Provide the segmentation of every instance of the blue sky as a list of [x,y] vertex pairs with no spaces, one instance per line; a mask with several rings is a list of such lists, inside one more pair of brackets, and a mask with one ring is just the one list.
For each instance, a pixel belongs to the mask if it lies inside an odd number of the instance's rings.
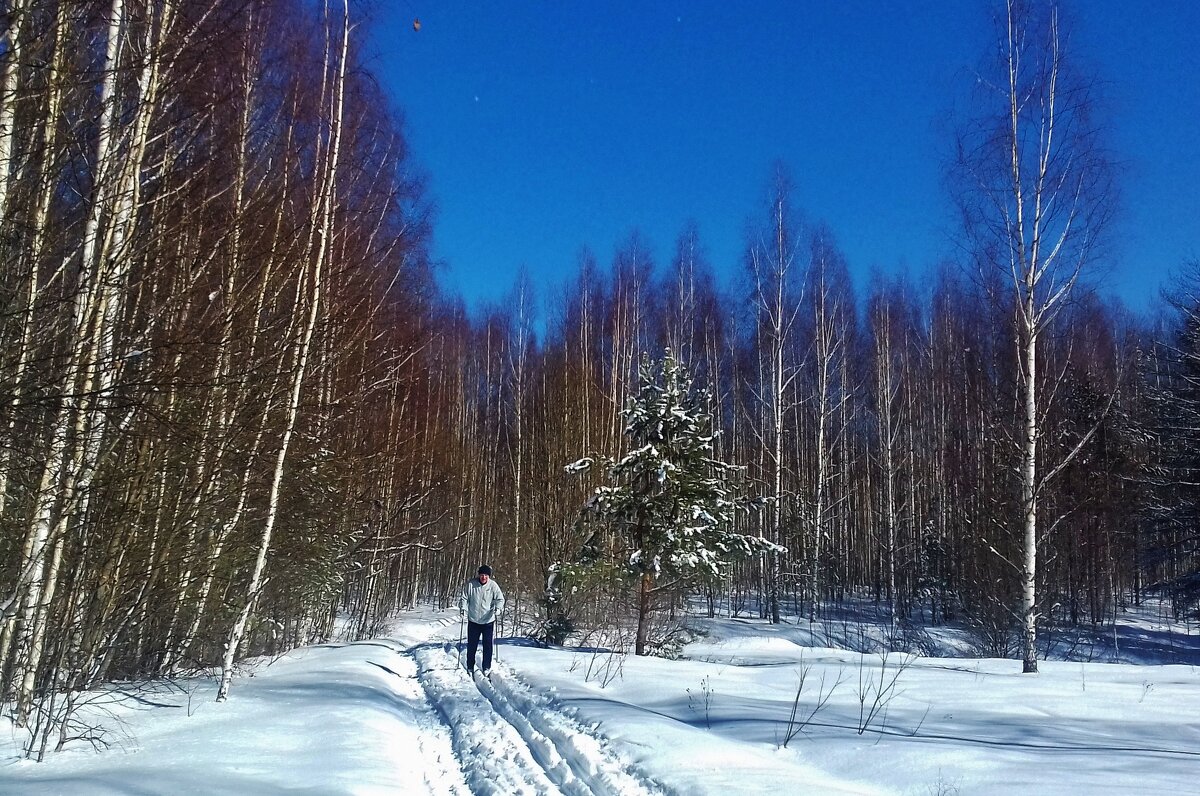
[[[952,132],[948,112],[967,93],[989,35],[988,5],[969,2],[632,2],[385,0],[375,5],[377,24],[368,62],[405,116],[407,134],[439,209],[435,230],[435,255],[446,263],[441,282],[476,306],[505,298],[523,266],[544,291],[569,277],[585,244],[605,263],[635,228],[651,243],[657,262],[667,264],[684,224],[695,219],[712,264],[727,278],[742,260],[746,223],[758,213],[774,160],[788,164],[805,216],[831,225],[861,287],[872,267],[921,273],[952,254],[953,215],[941,183]],[[1140,309],[1152,303],[1167,272],[1200,252],[1200,3],[1172,1],[1152,3],[1078,2],[1066,7],[1074,28],[1072,45],[1106,83],[1108,138],[1121,163],[1122,206],[1106,289]]]

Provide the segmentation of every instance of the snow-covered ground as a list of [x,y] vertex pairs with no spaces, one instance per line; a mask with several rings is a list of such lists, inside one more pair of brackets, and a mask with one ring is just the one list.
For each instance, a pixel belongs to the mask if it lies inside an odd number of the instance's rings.
[[[748,619],[695,620],[700,635],[678,660],[637,658],[596,650],[537,647],[522,639],[503,639],[492,679],[469,678],[459,663],[457,616],[428,609],[404,614],[385,639],[310,647],[257,665],[236,681],[228,703],[214,704],[215,683],[203,678],[122,697],[118,690],[98,697],[89,710],[107,729],[108,748],[100,752],[79,741],[40,765],[18,759],[19,737],[10,731],[0,741],[0,793],[43,794],[422,794],[738,794],[787,792],[828,794],[1189,793],[1200,783],[1200,670],[1200,637],[1145,615],[1123,620],[1107,648],[1102,636],[1063,649],[1092,661],[1046,661],[1038,675],[1022,675],[1014,661],[870,653],[878,627],[859,621],[774,626]],[[952,634],[924,639],[947,648],[960,645]],[[1097,662],[1134,659],[1141,664]]]

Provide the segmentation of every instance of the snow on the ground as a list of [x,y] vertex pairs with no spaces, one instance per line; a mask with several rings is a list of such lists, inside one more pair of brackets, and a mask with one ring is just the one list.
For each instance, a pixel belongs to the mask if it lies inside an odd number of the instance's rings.
[[426,693],[452,729],[455,747],[470,785],[476,793],[515,794],[563,793],[578,796],[597,794],[642,794],[661,793],[662,789],[636,774],[601,740],[551,706],[511,674],[508,665],[494,665],[491,676],[466,677],[457,651],[448,645],[429,644],[414,650]]
[[[785,782],[802,792],[833,793],[1156,793],[1193,792],[1200,769],[1200,726],[1195,721],[1195,705],[1200,704],[1200,677],[1193,666],[1138,666],[1043,661],[1040,675],[1021,675],[1019,661],[886,657],[829,648],[806,648],[793,643],[791,629],[742,619],[706,623],[711,636],[686,648],[687,660],[624,659],[623,674],[604,686],[595,676],[589,683],[579,673],[604,655],[517,648],[505,651],[515,670],[536,672],[537,683],[554,691],[556,703],[584,722],[595,722],[611,738],[647,751],[638,762],[647,773],[686,793],[772,792]],[[806,669],[797,723],[802,723],[824,694],[834,693],[784,749],[792,707]],[[881,689],[885,694],[873,719],[867,721]]]
[[181,688],[160,688],[125,699],[115,690],[91,712],[108,728],[111,747],[97,755],[88,744],[76,743],[41,764],[14,760],[20,740],[13,732],[0,736],[0,793],[43,794],[277,794],[283,791],[318,794],[470,793],[452,751],[449,731],[433,714],[416,677],[416,664],[396,642],[368,641],[348,645],[320,645],[296,651],[275,660],[257,662],[253,675],[236,678],[228,702],[215,704],[216,682],[210,679],[184,680]]
[[[772,625],[749,619],[695,619],[700,635],[677,660],[638,658],[592,649],[540,648],[523,639],[502,639],[491,679],[470,678],[462,668],[457,616],[427,609],[402,615],[385,639],[313,647],[258,664],[236,680],[228,703],[215,704],[215,683],[201,678],[107,707],[104,718],[116,743],[100,754],[78,742],[40,765],[18,759],[19,737],[0,738],[0,793],[273,794],[288,792],[323,794],[743,794],[788,791],[822,794],[1193,793],[1200,769],[1200,726],[1194,718],[1200,699],[1200,637],[1148,614],[1123,619],[1107,648],[1100,634],[1088,641],[1087,661],[1045,661],[1038,675],[1021,675],[1019,661],[876,654],[880,628],[862,620]],[[1097,660],[1168,661],[1166,665],[1112,664]],[[941,635],[925,642],[961,648],[955,638]]]

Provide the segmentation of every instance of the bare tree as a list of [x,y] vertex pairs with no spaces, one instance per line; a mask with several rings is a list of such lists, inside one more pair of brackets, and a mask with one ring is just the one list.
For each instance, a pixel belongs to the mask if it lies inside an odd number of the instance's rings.
[[[882,549],[884,586],[890,606],[890,619],[893,636],[897,630],[898,608],[897,551],[903,487],[900,482],[903,475],[901,444],[906,432],[911,439],[911,429],[906,427],[901,401],[904,388],[904,368],[909,359],[906,343],[905,308],[898,286],[884,284],[877,274],[874,289],[868,301],[868,324],[870,329],[873,358],[873,372],[868,391],[873,400],[877,431],[880,507],[879,512],[883,527]],[[909,485],[914,480],[911,470],[907,475]]]
[[834,488],[837,480],[845,476],[844,457],[838,455],[845,452],[848,411],[853,392],[849,387],[849,349],[852,343],[855,308],[846,265],[829,229],[820,226],[813,231],[810,243],[811,257],[807,282],[811,292],[811,350],[806,359],[808,405],[811,416],[812,442],[811,478],[805,507],[808,520],[808,619],[814,621],[822,590],[822,582],[827,576],[825,559],[831,550],[835,517],[846,512],[848,496],[844,490],[839,494]]
[[765,465],[763,477],[769,479],[772,500],[765,513],[768,539],[776,545],[765,573],[767,609],[772,622],[780,622],[780,595],[782,568],[779,551],[786,547],[782,522],[794,509],[785,486],[787,421],[797,402],[795,382],[799,372],[797,352],[798,324],[805,294],[805,275],[798,257],[800,230],[793,205],[791,180],[783,166],[777,163],[771,188],[768,223],[752,238],[747,254],[753,314],[753,348],[757,355],[759,376],[758,383],[752,388],[763,413],[760,422],[753,424]]
[[1039,498],[1046,483],[1066,463],[1041,464],[1038,453],[1047,411],[1046,377],[1039,371],[1039,343],[1097,256],[1098,243],[1113,208],[1113,183],[1094,117],[1095,95],[1093,82],[1074,68],[1057,6],[1006,0],[1000,26],[997,58],[987,64],[977,80],[977,109],[959,134],[956,160],[957,198],[970,245],[981,267],[1000,269],[1009,288],[1018,361],[1021,546],[1019,568],[1023,671],[1036,672],[1038,550],[1045,533],[1039,526]]
[[526,478],[529,442],[527,412],[530,403],[530,385],[536,342],[533,326],[535,319],[535,297],[532,283],[527,273],[522,271],[512,294],[513,324],[513,335],[509,343],[508,368],[511,408],[511,440],[509,445],[513,483],[512,493],[513,559],[512,584],[516,587],[511,604],[512,613],[518,621],[522,608],[520,587],[524,582],[522,578],[522,539],[528,532],[528,500],[523,501],[528,490]]

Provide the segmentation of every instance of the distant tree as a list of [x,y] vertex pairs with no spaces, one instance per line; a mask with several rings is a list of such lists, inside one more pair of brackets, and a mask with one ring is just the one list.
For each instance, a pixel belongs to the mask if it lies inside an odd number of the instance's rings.
[[910,319],[914,312],[908,304],[909,296],[902,283],[885,284],[877,274],[867,304],[867,321],[871,338],[872,362],[872,378],[866,383],[866,392],[873,406],[877,438],[877,482],[882,551],[883,584],[890,607],[892,633],[897,629],[898,604],[904,602],[898,592],[897,575],[897,551],[903,500],[902,477],[912,484],[912,473],[903,473],[904,462],[901,447],[906,434],[911,440],[911,430],[907,425],[903,402],[912,388],[904,379],[905,367],[911,358],[913,323]]
[[[508,342],[507,371],[509,410],[509,454],[512,484],[513,570],[511,584],[518,587],[522,582],[522,535],[527,522],[528,500],[523,501],[529,488],[526,483],[529,440],[527,410],[530,403],[531,372],[535,364],[536,338],[533,326],[536,309],[535,289],[527,271],[522,268],[508,302],[512,312],[511,338]],[[521,606],[519,588],[513,595],[511,610],[519,617]]]
[[[782,550],[785,522],[796,514],[795,466],[790,469],[786,438],[796,433],[795,412],[800,401],[795,385],[800,372],[799,339],[807,286],[800,250],[803,229],[793,204],[791,177],[782,163],[774,165],[769,191],[767,221],[752,232],[745,256],[749,294],[748,301],[752,313],[749,346],[758,382],[749,385],[750,427],[761,463],[761,479],[769,480],[772,500],[763,521],[772,541]],[[781,560],[773,555],[765,572],[766,612],[774,624],[780,622],[780,593],[783,576]]]
[[855,301],[850,288],[849,271],[829,229],[820,224],[812,232],[810,242],[811,259],[808,268],[809,316],[804,321],[810,325],[809,348],[802,369],[802,412],[807,415],[811,455],[808,462],[800,462],[796,470],[809,469],[808,487],[800,504],[807,532],[807,561],[808,619],[815,622],[817,606],[836,566],[837,546],[834,542],[835,528],[846,526],[845,517],[849,508],[845,486],[847,437],[853,389],[848,365],[854,345]]
[[[716,459],[708,392],[694,390],[685,368],[668,349],[660,363],[643,354],[639,371],[640,387],[622,414],[631,450],[618,460],[601,457],[610,484],[598,487],[583,509],[580,521],[591,529],[577,566],[582,569],[604,568],[624,581],[636,583],[638,621],[635,653],[647,654],[652,596],[665,584],[698,577],[719,578],[733,558],[761,552],[780,552],[776,545],[760,537],[733,532],[734,515],[755,505],[755,501],[739,495],[737,481],[744,468]],[[568,466],[570,472],[589,470],[594,461],[588,457]]]
[[722,335],[725,319],[713,269],[709,261],[695,222],[689,222],[677,238],[675,255],[655,290],[661,303],[658,320],[661,328],[656,330],[656,338],[663,348],[670,348],[680,360],[690,363],[694,376],[712,384],[718,374],[711,373],[713,363],[707,360],[706,346],[712,332]]

